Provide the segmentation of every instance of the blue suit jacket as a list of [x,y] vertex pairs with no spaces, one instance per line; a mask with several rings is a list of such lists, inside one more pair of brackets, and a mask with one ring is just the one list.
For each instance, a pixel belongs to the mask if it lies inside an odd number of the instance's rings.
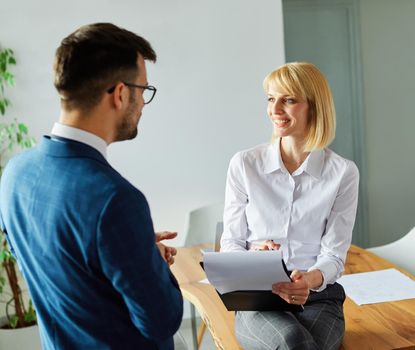
[[143,194],[133,186],[112,168],[99,152],[85,144],[65,139],[56,139],[45,136],[39,146],[16,157],[10,161],[1,179],[0,198],[0,222],[2,229],[7,231],[8,240],[13,249],[28,285],[37,312],[43,347],[47,349],[173,349],[172,336],[180,326],[183,302],[177,283],[156,247],[153,227],[148,204]]

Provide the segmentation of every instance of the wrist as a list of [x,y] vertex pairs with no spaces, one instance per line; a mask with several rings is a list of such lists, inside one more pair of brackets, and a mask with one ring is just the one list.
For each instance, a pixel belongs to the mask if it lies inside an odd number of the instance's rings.
[[307,284],[308,282],[308,288],[311,289],[318,289],[322,285],[324,281],[322,272],[318,269],[314,269],[305,273]]

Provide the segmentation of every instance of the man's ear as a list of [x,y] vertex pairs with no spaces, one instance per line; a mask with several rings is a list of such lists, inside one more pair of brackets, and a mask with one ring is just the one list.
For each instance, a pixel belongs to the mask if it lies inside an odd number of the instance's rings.
[[113,94],[112,93],[114,106],[117,110],[121,110],[123,107],[128,98],[127,93],[127,88],[122,82],[116,84]]

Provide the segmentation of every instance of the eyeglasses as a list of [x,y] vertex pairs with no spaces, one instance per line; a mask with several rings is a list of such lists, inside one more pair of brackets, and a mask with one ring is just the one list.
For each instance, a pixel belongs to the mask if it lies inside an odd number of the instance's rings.
[[[133,84],[131,83],[123,82],[123,84],[129,87],[134,88],[139,88],[143,89],[143,94],[144,104],[149,104],[153,99],[156,93],[157,89],[153,86],[150,85],[146,86]],[[114,86],[107,90],[107,93],[113,93],[115,89],[115,84]]]

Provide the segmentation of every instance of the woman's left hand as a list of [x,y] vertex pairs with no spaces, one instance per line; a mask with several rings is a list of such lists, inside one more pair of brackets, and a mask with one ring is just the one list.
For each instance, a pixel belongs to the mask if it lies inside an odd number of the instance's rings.
[[277,283],[272,285],[272,292],[278,295],[290,304],[305,304],[308,298],[310,289],[308,281],[306,275],[308,273],[294,270],[291,275],[292,282],[283,282]]
[[323,282],[323,276],[320,270],[316,269],[308,272],[303,272],[296,270],[293,271],[290,277],[293,282],[282,282],[276,283],[272,285],[272,292],[278,295],[289,303],[292,304],[297,304],[301,305],[306,303],[307,300],[310,293],[310,289],[314,289],[320,287]]

